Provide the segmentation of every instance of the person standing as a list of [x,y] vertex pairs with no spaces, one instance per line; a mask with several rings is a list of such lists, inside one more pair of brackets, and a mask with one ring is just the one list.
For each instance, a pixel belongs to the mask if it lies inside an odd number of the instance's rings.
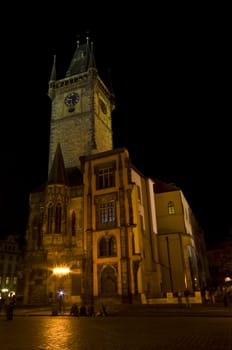
[[5,301],[6,318],[8,320],[13,320],[13,314],[14,308],[16,304],[16,299],[15,295],[11,292],[7,297]]
[[229,293],[227,289],[227,287],[225,287],[223,291],[223,302],[225,307],[228,307],[229,305]]
[[185,299],[186,303],[186,307],[189,308],[191,308],[191,304],[189,299],[190,293],[191,292],[187,289],[185,289],[184,294]]

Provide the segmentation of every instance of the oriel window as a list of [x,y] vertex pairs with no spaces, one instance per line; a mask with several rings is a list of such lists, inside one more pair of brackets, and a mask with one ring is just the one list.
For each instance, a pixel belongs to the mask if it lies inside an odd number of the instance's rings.
[[104,224],[109,224],[115,222],[115,201],[108,201],[110,202],[102,203],[99,206],[99,223]]
[[115,186],[115,175],[114,168],[112,167],[105,167],[107,168],[102,168],[98,170],[97,175],[97,189],[102,189],[111,187]]

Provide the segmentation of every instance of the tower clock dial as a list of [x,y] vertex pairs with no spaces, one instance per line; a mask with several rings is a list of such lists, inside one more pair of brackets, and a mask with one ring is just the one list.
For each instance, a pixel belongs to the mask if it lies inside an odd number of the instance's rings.
[[73,93],[68,94],[65,98],[64,102],[66,106],[71,107],[75,106],[78,102],[79,102],[80,98],[79,94],[75,92],[71,92]]

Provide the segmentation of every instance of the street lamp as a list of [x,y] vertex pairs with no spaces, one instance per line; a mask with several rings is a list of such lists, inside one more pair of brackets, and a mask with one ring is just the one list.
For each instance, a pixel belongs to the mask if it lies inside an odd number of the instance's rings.
[[70,271],[71,270],[67,267],[57,267],[53,269],[53,273],[56,275],[62,276],[68,274]]
[[[62,278],[68,274],[69,274],[70,270],[68,267],[60,266],[62,267],[55,267],[53,270],[53,274],[55,275],[56,279],[55,281],[57,281],[57,277],[59,280],[59,286],[57,298],[58,304],[58,308],[60,312],[64,311],[64,287],[62,283]],[[57,292],[57,286],[55,282],[55,288]]]

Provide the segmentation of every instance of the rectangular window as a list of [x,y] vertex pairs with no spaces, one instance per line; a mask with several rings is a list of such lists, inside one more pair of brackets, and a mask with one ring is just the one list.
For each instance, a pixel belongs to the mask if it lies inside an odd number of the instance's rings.
[[95,166],[94,172],[96,176],[96,188],[97,190],[107,188],[114,187],[115,185],[115,173],[116,163],[114,162],[109,162],[107,163]]
[[111,202],[101,203],[99,207],[100,220],[99,220],[101,224],[107,223],[111,223],[115,221],[115,201],[109,201]]
[[111,167],[107,168],[104,168],[99,170],[98,177],[98,189],[102,189],[112,187],[114,186],[114,169]]
[[103,202],[99,202],[97,206],[97,225],[98,229],[102,228],[115,226],[116,222],[116,213],[115,204],[116,206],[115,200],[109,200],[111,201]]

